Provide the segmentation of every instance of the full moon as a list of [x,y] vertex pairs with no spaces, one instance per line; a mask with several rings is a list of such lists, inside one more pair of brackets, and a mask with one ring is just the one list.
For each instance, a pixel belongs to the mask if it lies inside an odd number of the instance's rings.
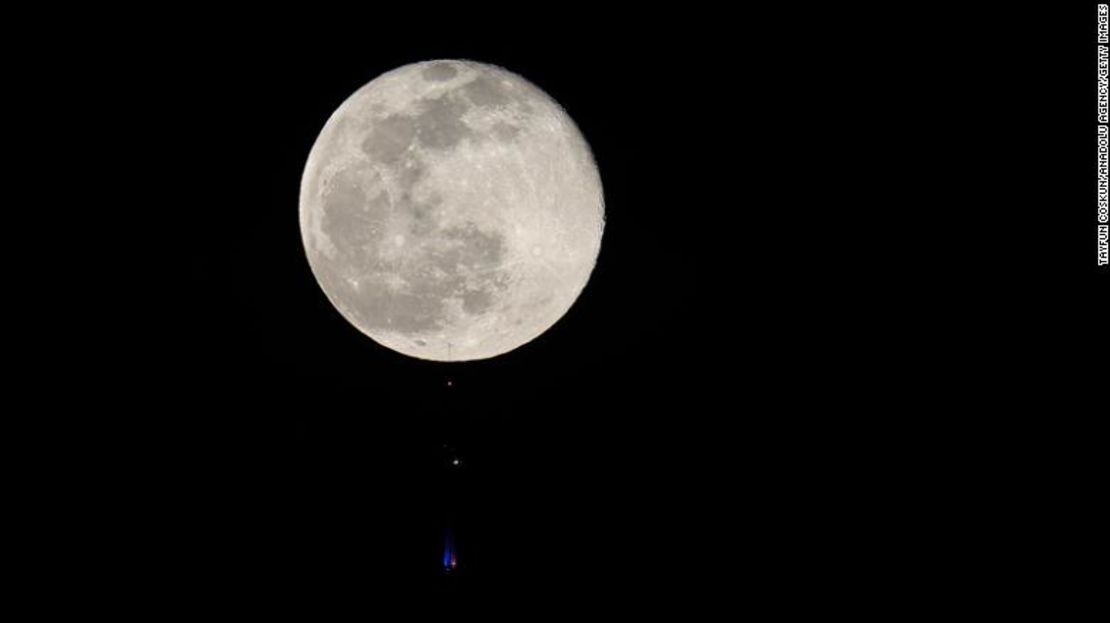
[[464,361],[495,357],[526,344],[553,326],[571,307],[587,283],[599,253],[604,224],[604,200],[599,174],[587,142],[567,114],[551,97],[525,79],[500,67],[468,61],[438,60],[407,65],[381,75],[356,91],[328,119],[309,153],[300,189],[300,228],[310,268],[327,298],[346,320],[377,343],[408,356],[434,361]]

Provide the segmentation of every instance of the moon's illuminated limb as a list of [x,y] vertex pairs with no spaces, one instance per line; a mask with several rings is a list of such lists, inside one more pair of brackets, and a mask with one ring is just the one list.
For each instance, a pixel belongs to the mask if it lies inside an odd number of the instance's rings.
[[587,282],[598,255],[604,223],[603,195],[597,169],[587,144],[571,120],[551,98],[526,80],[501,68],[468,61],[432,61],[404,66],[376,78],[349,97],[327,121],[310,153],[301,183],[300,214],[302,236],[311,268],[329,300],[349,322],[377,342],[406,355],[433,360],[468,360],[492,357],[521,346],[547,330],[569,309]]

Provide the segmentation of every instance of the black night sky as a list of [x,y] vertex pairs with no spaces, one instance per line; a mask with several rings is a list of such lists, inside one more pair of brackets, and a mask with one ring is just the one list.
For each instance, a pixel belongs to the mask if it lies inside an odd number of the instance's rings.
[[[678,613],[699,621],[698,608],[799,612],[888,602],[903,605],[974,582],[983,568],[1000,560],[1007,492],[1036,485],[1041,446],[1012,440],[1079,412],[1085,395],[1106,381],[1091,364],[1091,327],[1105,320],[1107,287],[1093,260],[1094,135],[1084,120],[1093,106],[1093,54],[1063,46],[1053,49],[1083,70],[1044,78],[1061,110],[1049,131],[1013,125],[995,103],[1019,85],[980,48],[982,28],[965,15],[944,17],[944,46],[903,45],[938,38],[925,22],[885,17],[899,28],[870,28],[871,9],[743,9],[731,14],[637,6],[618,19],[602,18],[600,5],[588,11],[467,8],[406,17],[312,5],[288,14],[179,13],[124,27],[135,17],[95,15],[104,28],[78,28],[56,72],[65,88],[49,118],[68,129],[63,154],[108,170],[76,188],[119,242],[75,228],[92,249],[52,273],[52,280],[96,277],[63,305],[34,304],[65,333],[33,371],[74,373],[74,384],[40,392],[48,400],[79,400],[82,425],[106,443],[73,442],[94,456],[66,476],[83,495],[73,509],[99,560],[128,571],[118,590],[172,611],[374,615],[383,600],[507,607],[529,621],[531,612]],[[541,338],[498,358],[449,365],[403,357],[362,335],[333,309],[309,270],[298,229],[298,192],[307,153],[328,116],[351,93],[386,70],[434,58],[461,58],[503,66],[541,87],[567,110],[593,149],[605,191],[606,226],[596,270],[573,308]],[[1062,167],[1054,177],[1019,156],[1036,138]],[[459,567],[445,575],[442,547],[450,527]],[[73,300],[89,310],[74,327]]]
[[[708,143],[734,141],[728,98],[707,85],[707,101],[691,101],[690,81],[711,84],[716,67],[689,70],[683,57],[610,47],[594,33],[581,33],[571,45],[554,29],[531,37],[387,35],[384,39],[336,34],[294,48],[264,35],[241,44],[237,31],[221,33],[195,78],[207,86],[198,102],[200,138],[209,141],[215,164],[206,161],[197,175],[217,177],[213,222],[198,221],[188,269],[195,296],[185,346],[196,392],[182,398],[203,414],[206,455],[197,468],[208,491],[198,513],[216,513],[198,546],[219,563],[216,574],[251,575],[249,584],[297,594],[309,585],[350,600],[389,584],[466,599],[504,598],[545,599],[570,592],[586,600],[682,579],[673,570],[683,548],[668,525],[702,523],[688,501],[711,484],[697,473],[699,435],[713,436],[694,422],[734,418],[736,405],[708,403],[694,381],[716,371],[726,378],[738,352],[729,349],[745,311],[740,278],[721,283],[718,295],[705,294],[704,225],[738,209],[735,200],[708,198],[700,181],[729,166]],[[355,89],[386,70],[425,58],[466,58],[506,66],[542,87],[567,109],[591,144],[604,183],[607,223],[601,255],[587,288],[565,318],[535,341],[502,357],[446,365],[403,357],[367,339],[336,313],[314,280],[304,255],[297,216],[299,183],[306,156],[327,116]],[[459,566],[451,578],[442,572],[442,550],[446,523],[454,525]],[[707,127],[697,119],[708,114],[722,117]],[[222,59],[215,75],[208,73],[216,56]]]

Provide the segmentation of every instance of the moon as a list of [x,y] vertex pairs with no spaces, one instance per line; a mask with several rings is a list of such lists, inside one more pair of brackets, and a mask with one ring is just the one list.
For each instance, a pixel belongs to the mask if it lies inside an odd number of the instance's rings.
[[324,294],[344,319],[377,343],[407,356],[436,361],[465,361],[495,357],[525,345],[552,327],[571,307],[587,283],[599,254],[605,219],[600,175],[588,144],[570,117],[550,96],[520,76],[497,66],[462,60],[437,60],[406,65],[375,78],[346,99],[327,121],[309,153],[300,188],[300,229],[309,265]]

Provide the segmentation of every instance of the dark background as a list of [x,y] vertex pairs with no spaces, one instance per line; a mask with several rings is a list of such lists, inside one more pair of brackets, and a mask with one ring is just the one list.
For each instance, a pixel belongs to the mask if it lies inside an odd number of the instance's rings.
[[[1086,402],[1104,388],[1106,280],[1094,267],[1093,13],[1052,14],[747,9],[729,13],[642,10],[609,19],[594,11],[421,11],[405,16],[324,7],[290,14],[180,13],[143,17],[97,14],[49,49],[66,51],[50,73],[23,68],[64,92],[52,100],[50,155],[92,178],[53,178],[35,188],[43,205],[99,206],[63,212],[83,251],[50,274],[76,283],[60,305],[27,304],[58,327],[24,366],[41,378],[74,378],[38,392],[43,404],[81,404],[72,444],[92,456],[62,477],[73,489],[89,573],[125,569],[113,595],[205,611],[217,602],[240,612],[371,608],[376,601],[400,597],[489,605],[510,602],[544,611],[593,605],[615,612],[671,606],[686,614],[721,603],[786,611],[903,604],[983,590],[988,569],[1023,565],[1007,538],[1051,466],[1086,472],[1089,453],[1049,460],[1050,453],[1073,448],[1090,416]],[[332,309],[309,271],[298,230],[297,199],[304,160],[326,118],[352,92],[389,68],[432,58],[463,58],[504,66],[538,85],[566,108],[592,147],[604,183],[607,221],[599,262],[583,295],[563,319],[536,341],[493,360],[441,365],[397,355],[363,336]],[[456,522],[460,573],[445,579],[440,567],[444,523]],[[1016,28],[1015,17],[1035,19],[1036,31]]]
[[[351,603],[396,591],[477,601],[519,599],[528,604],[610,602],[662,589],[676,596],[698,586],[693,569],[709,547],[732,547],[703,531],[722,517],[707,515],[706,496],[731,514],[733,492],[705,462],[743,460],[730,455],[701,456],[708,446],[730,445],[718,426],[740,417],[738,402],[709,400],[710,390],[739,395],[745,324],[751,322],[744,273],[709,269],[715,239],[736,247],[755,234],[733,228],[745,203],[737,162],[745,159],[737,93],[750,69],[691,64],[690,50],[675,55],[673,38],[639,33],[628,48],[607,39],[607,30],[566,30],[554,23],[507,36],[492,22],[473,30],[443,26],[421,33],[330,24],[294,47],[290,33],[217,28],[206,37],[202,61],[189,54],[181,60],[191,88],[174,76],[167,88],[186,97],[188,157],[173,160],[191,168],[183,194],[208,216],[181,221],[188,276],[180,303],[189,310],[165,380],[198,447],[177,479],[189,492],[190,566],[213,566],[211,584],[267,598],[315,595]],[[567,316],[535,342],[489,361],[442,364],[402,357],[362,336],[331,308],[305,262],[297,218],[299,184],[305,158],[325,120],[344,98],[372,78],[399,65],[427,58],[465,58],[505,66],[539,85],[566,108],[590,142],[605,185],[607,225],[600,259],[586,290]],[[460,566],[456,577],[444,578],[441,551],[446,521],[455,522]],[[698,53],[716,57],[719,40]],[[445,466],[454,455],[463,463],[456,471]]]

